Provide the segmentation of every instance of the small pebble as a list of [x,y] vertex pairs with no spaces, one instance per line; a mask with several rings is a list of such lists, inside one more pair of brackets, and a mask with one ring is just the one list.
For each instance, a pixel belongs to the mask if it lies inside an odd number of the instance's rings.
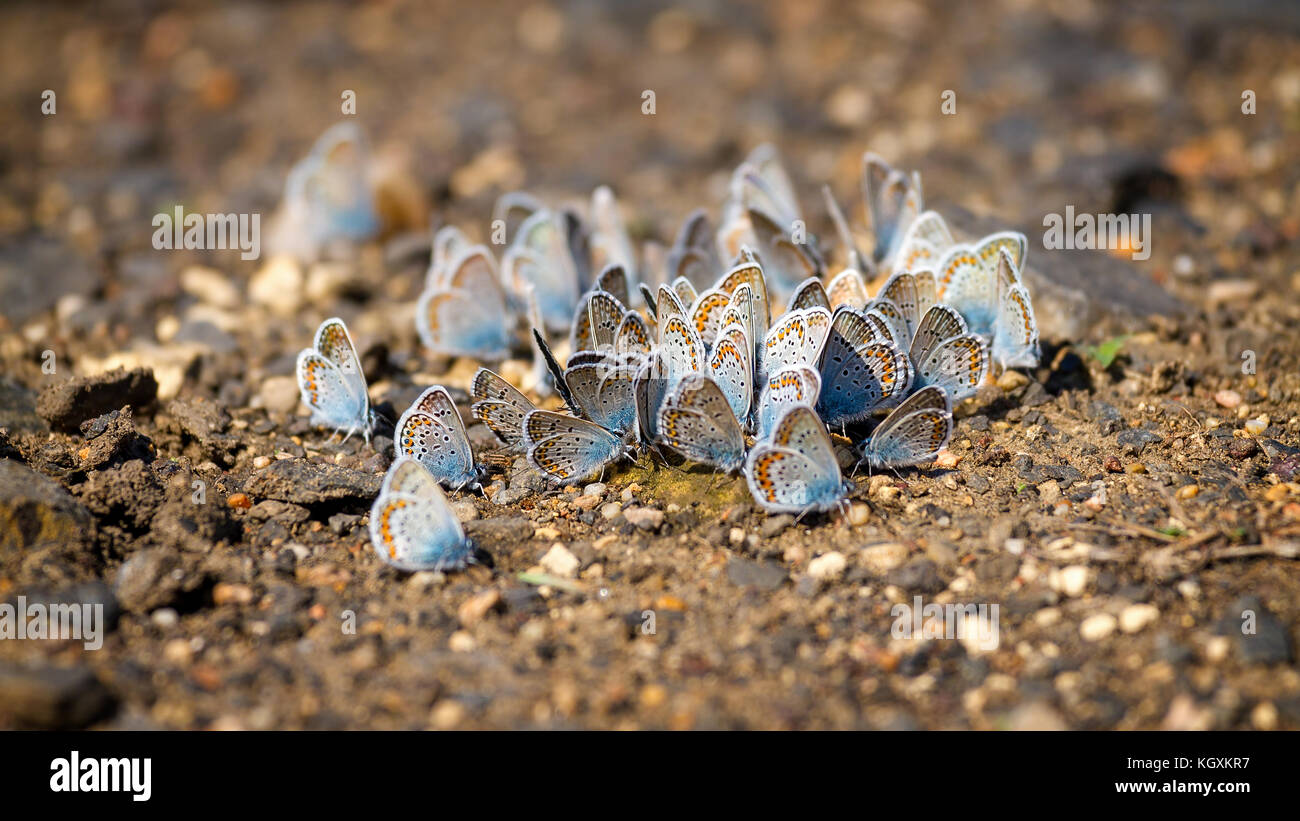
[[615,502],[611,502],[604,504],[601,508],[601,514],[604,519],[608,520],[612,520],[622,515],[622,508],[620,504]]
[[1159,616],[1159,611],[1157,607],[1150,604],[1140,603],[1130,605],[1121,612],[1119,619],[1120,629],[1125,633],[1130,634],[1139,632],[1147,626],[1157,620]]
[[1117,626],[1117,621],[1115,617],[1107,613],[1093,615],[1085,619],[1080,626],[1080,636],[1087,641],[1100,641],[1112,636]]
[[623,511],[624,517],[632,524],[640,529],[650,531],[657,530],[663,523],[665,516],[664,511],[648,507],[629,507]]
[[607,485],[604,483],[592,483],[584,487],[583,491],[583,495],[590,497],[600,497],[604,495],[607,489]]
[[1229,409],[1234,409],[1241,405],[1242,401],[1241,395],[1237,392],[1233,390],[1220,390],[1214,394],[1215,402],[1222,407]]
[[541,559],[539,563],[545,571],[559,577],[566,578],[574,578],[581,563],[579,559],[562,544],[556,542]]
[[840,577],[846,567],[847,561],[843,554],[837,551],[833,551],[814,558],[808,565],[808,574],[814,579],[828,579]]

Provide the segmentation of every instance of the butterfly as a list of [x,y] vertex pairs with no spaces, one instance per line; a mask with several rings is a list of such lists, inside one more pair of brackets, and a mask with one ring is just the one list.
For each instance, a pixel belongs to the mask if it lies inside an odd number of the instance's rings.
[[523,427],[527,461],[548,480],[557,484],[572,484],[592,476],[626,452],[626,447],[622,439],[594,422],[546,410],[534,410],[525,417]]
[[747,421],[751,410],[753,395],[753,368],[751,362],[752,348],[743,325],[733,324],[727,326],[719,337],[708,358],[708,373],[724,396],[732,413],[741,421]]
[[972,244],[965,243],[953,245],[943,256],[935,269],[939,299],[962,314],[972,332],[989,339],[993,337],[998,319],[1000,290],[998,273],[1000,253],[1006,251],[1017,276],[1027,251],[1027,241],[1023,234],[1008,231],[988,235]]
[[743,429],[722,390],[714,380],[706,376],[696,374],[686,377],[667,398],[659,409],[657,429],[661,440],[691,460],[712,465],[729,474],[743,467],[745,457],[745,442]]
[[474,546],[466,537],[438,482],[423,464],[411,458],[399,457],[388,470],[371,510],[369,524],[372,545],[376,553],[384,562],[405,571],[457,570],[474,561]]
[[[594,266],[599,269],[614,265],[622,269],[628,285],[636,285],[637,260],[614,194],[608,186],[600,186],[593,191],[590,215],[593,227],[590,240],[590,250]],[[620,300],[627,305],[627,292],[625,288]]]
[[704,289],[718,276],[721,266],[715,242],[715,231],[705,209],[697,209],[686,217],[666,258],[669,279],[683,279],[697,289]]
[[481,491],[480,476],[462,419],[446,389],[436,385],[425,390],[401,416],[395,428],[395,456],[415,459],[425,466],[434,477],[451,489],[458,490],[469,485]]
[[493,432],[502,443],[513,449],[521,449],[523,442],[523,422],[528,413],[536,409],[535,405],[516,388],[493,371],[481,367],[474,375],[471,394],[476,401],[471,406],[471,413]]
[[899,342],[903,345],[910,343],[922,316],[937,302],[937,288],[935,276],[930,270],[926,270],[915,273],[904,271],[895,271],[877,293],[877,300],[890,303],[898,309],[898,319],[888,317],[892,323],[896,324],[900,337]]
[[829,307],[832,311],[842,305],[846,305],[855,309],[863,309],[869,300],[864,277],[857,268],[846,268],[834,277],[826,288]]
[[821,354],[832,322],[832,315],[826,308],[814,307],[806,309],[790,311],[778,319],[768,331],[764,340],[761,368],[764,373],[774,372],[783,368],[806,365],[816,365]]
[[867,152],[863,158],[862,188],[876,241],[873,257],[876,262],[885,264],[896,270],[894,260],[907,230],[922,210],[922,196],[919,176],[914,173],[910,175],[895,169],[877,155]]
[[998,272],[999,308],[992,346],[992,355],[1003,369],[1013,367],[1035,367],[1038,363],[1040,355],[1037,323],[1027,290],[1020,281],[1019,270],[1006,250],[1000,250]]
[[690,309],[690,317],[704,345],[708,348],[712,348],[722,327],[724,315],[731,301],[731,294],[718,288],[714,288],[705,291],[696,297]]
[[302,401],[312,410],[311,422],[332,427],[335,433],[346,429],[345,441],[353,432],[361,431],[368,444],[374,417],[370,408],[366,382],[354,345],[343,321],[337,317],[324,320],[317,330],[313,347],[302,350],[298,356],[296,371]]
[[897,250],[892,269],[896,272],[923,269],[931,269],[938,265],[941,257],[955,242],[951,233],[942,217],[936,211],[925,211],[918,216],[908,228]]
[[507,306],[491,252],[484,246],[473,246],[463,250],[448,266],[445,281],[425,290],[417,302],[416,313],[417,330],[424,345],[435,352],[450,356],[466,356],[490,361],[502,359],[508,354],[512,340],[506,324]]
[[839,308],[835,313],[822,353],[819,369],[822,385],[815,408],[828,425],[840,426],[867,418],[877,408],[889,406],[906,395],[912,381],[912,369],[907,354],[891,341],[881,337],[878,327],[866,317],[848,308]]
[[891,412],[872,433],[862,450],[863,459],[873,468],[910,466],[930,462],[946,445],[951,437],[953,422],[949,400],[942,388],[930,385],[910,396]]
[[796,405],[786,412],[774,429],[770,439],[758,442],[751,450],[747,459],[745,473],[750,492],[759,505],[770,513],[802,513],[828,510],[840,504],[851,485],[844,481],[826,428],[815,412],[805,405]]
[[979,336],[969,333],[960,314],[946,305],[936,304],[931,307],[920,321],[909,352],[914,371],[912,390],[918,390],[930,385],[937,385],[943,388],[952,401],[957,402],[975,393],[987,374],[989,363],[989,348]]
[[733,173],[729,183],[727,200],[724,204],[721,225],[718,231],[717,244],[729,258],[736,256],[744,246],[761,247],[752,220],[755,214],[770,225],[791,227],[800,219],[800,212],[791,182],[774,147],[770,144],[761,144],[752,151]]
[[846,218],[829,185],[823,185],[822,190],[824,202],[842,246],[844,246],[848,265],[853,269],[860,271],[874,271],[874,266],[871,260],[865,255],[860,250]]
[[505,279],[518,300],[526,293],[526,284],[534,285],[541,314],[548,330],[561,332],[569,327],[582,291],[578,267],[569,240],[570,234],[564,216],[548,209],[541,209],[533,213],[522,222],[503,258],[502,267]]
[[571,364],[564,370],[564,378],[569,392],[578,405],[582,416],[608,430],[621,434],[632,430],[636,420],[636,409],[634,403],[634,380],[639,370],[640,358],[608,355],[598,360]]
[[271,242],[273,247],[304,260],[315,260],[323,247],[335,240],[355,242],[367,239],[378,232],[380,224],[367,177],[370,163],[367,145],[360,127],[352,122],[341,122],[326,130],[305,157],[290,170],[287,178],[282,209]]
[[759,397],[756,418],[756,439],[768,439],[778,422],[788,409],[796,405],[815,407],[821,386],[821,379],[817,370],[805,365],[779,370],[770,376]]
[[817,307],[825,308],[829,313],[832,307],[825,287],[819,278],[810,277],[797,286],[791,296],[788,308],[791,311]]

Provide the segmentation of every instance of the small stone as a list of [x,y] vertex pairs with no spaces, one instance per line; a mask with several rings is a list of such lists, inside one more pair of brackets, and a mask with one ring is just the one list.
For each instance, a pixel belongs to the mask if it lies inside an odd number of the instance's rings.
[[448,641],[448,647],[452,652],[463,653],[471,652],[476,649],[477,643],[473,636],[463,630],[458,630],[451,635]]
[[871,513],[868,505],[861,503],[854,503],[849,507],[848,517],[850,524],[855,527],[863,526],[869,522],[871,518]]
[[622,515],[623,511],[621,505],[616,502],[611,502],[604,504],[601,508],[601,514],[604,519],[609,520],[613,520]]
[[642,530],[653,531],[658,529],[663,523],[665,516],[663,511],[648,507],[629,507],[622,512],[628,522]]
[[1049,704],[1042,701],[1035,701],[1015,708],[1007,718],[1007,725],[1010,730],[1017,731],[1064,731],[1069,729],[1067,722],[1061,714]]
[[90,543],[93,538],[93,519],[90,511],[56,482],[11,459],[0,459],[0,557],[13,556],[11,569],[17,569],[19,551],[38,545],[57,544],[73,547]]
[[222,309],[233,309],[239,307],[241,299],[240,292],[230,277],[214,269],[202,266],[191,266],[183,271],[180,276],[180,283],[182,290],[208,304]]
[[252,502],[249,496],[244,493],[240,492],[229,495],[226,500],[227,505],[233,509],[241,509],[246,510],[252,507]]
[[878,497],[882,502],[889,503],[898,500],[901,496],[902,491],[899,488],[892,485],[887,485],[880,488],[878,493]]
[[255,273],[249,283],[248,291],[249,297],[253,302],[265,306],[273,312],[286,317],[296,316],[302,306],[304,283],[304,277],[301,269],[291,256],[277,254]]
[[490,612],[498,608],[501,603],[501,596],[499,590],[491,589],[475,595],[466,600],[458,609],[457,613],[460,624],[466,628],[472,627],[480,621]]
[[564,578],[574,578],[581,563],[579,559],[562,544],[556,542],[538,562],[544,570],[556,576]]
[[1176,498],[1180,500],[1188,500],[1194,498],[1199,492],[1199,486],[1194,484],[1181,487],[1175,493]]
[[778,564],[759,562],[741,558],[733,558],[727,562],[726,570],[727,578],[732,584],[757,588],[766,591],[776,590],[783,585],[787,578],[786,570]]
[[213,602],[218,605],[229,604],[247,605],[253,601],[254,593],[252,589],[246,585],[221,582],[215,585],[212,591]]
[[1122,473],[1124,469],[1123,465],[1117,457],[1112,455],[1107,457],[1104,463],[1105,470],[1110,473]]
[[1090,571],[1086,566],[1078,565],[1073,565],[1049,572],[1048,581],[1049,587],[1070,597],[1077,598],[1085,593],[1090,577]]
[[1229,457],[1239,460],[1247,459],[1252,457],[1257,453],[1259,449],[1254,439],[1246,438],[1234,438],[1229,444],[1227,450]]
[[607,484],[598,482],[586,485],[583,490],[583,495],[590,497],[600,497],[604,495],[607,489]]
[[1263,415],[1246,421],[1243,426],[1244,430],[1252,436],[1258,436],[1263,434],[1269,426],[1270,420],[1267,415]]
[[1143,428],[1130,428],[1118,434],[1116,441],[1124,453],[1140,456],[1149,445],[1163,441],[1163,436]]
[[1242,401],[1241,395],[1236,390],[1221,390],[1215,393],[1214,398],[1215,402],[1222,407],[1232,410],[1241,405]]
[[602,498],[598,495],[585,495],[585,494],[572,501],[573,506],[582,511],[591,511],[598,507],[602,504]]
[[561,533],[557,528],[550,526],[545,526],[534,529],[533,538],[538,540],[554,542],[561,537]]
[[1051,505],[1061,498],[1061,489],[1059,483],[1054,480],[1049,480],[1041,483],[1037,487],[1041,502],[1047,505]]
[[1117,621],[1115,617],[1107,613],[1099,613],[1084,619],[1080,626],[1080,635],[1084,640],[1093,642],[1104,640],[1113,634],[1117,626]]
[[794,523],[794,517],[788,514],[782,514],[780,515],[770,516],[766,518],[760,528],[760,533],[763,538],[773,538],[777,536]]
[[291,414],[297,409],[301,396],[296,377],[292,376],[271,376],[264,380],[253,402],[254,406],[260,406],[273,413],[286,414]]
[[175,609],[168,607],[164,607],[156,610],[150,615],[150,621],[156,626],[162,629],[168,629],[176,626],[179,622],[179,615]]
[[867,546],[862,549],[860,555],[863,564],[876,575],[883,575],[894,569],[902,566],[906,561],[910,551],[904,544],[896,542],[890,542]]
[[845,570],[847,561],[843,554],[837,551],[832,551],[815,558],[809,562],[807,572],[814,579],[829,579],[838,578]]
[[1276,730],[1278,722],[1278,710],[1272,702],[1265,701],[1259,703],[1251,712],[1251,724],[1256,730],[1267,731]]
[[957,467],[962,460],[963,457],[949,450],[945,449],[938,453],[935,459],[935,466],[941,469],[952,469]]
[[997,380],[997,387],[1006,393],[1014,391],[1029,384],[1029,379],[1025,374],[1017,370],[1006,369]]
[[454,699],[442,699],[435,704],[430,713],[430,725],[437,730],[451,730],[461,724],[466,714],[466,709],[462,703]]
[[1127,606],[1119,615],[1119,625],[1121,630],[1127,634],[1137,633],[1158,619],[1159,611],[1157,607],[1151,604],[1140,603]]
[[746,536],[746,534],[744,530],[738,527],[734,527],[730,529],[728,537],[729,543],[733,546],[738,547],[744,544]]

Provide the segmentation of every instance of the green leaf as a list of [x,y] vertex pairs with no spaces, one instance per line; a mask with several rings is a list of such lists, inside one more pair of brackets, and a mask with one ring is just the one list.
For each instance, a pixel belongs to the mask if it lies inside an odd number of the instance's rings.
[[1104,368],[1109,368],[1115,361],[1122,349],[1129,335],[1125,334],[1110,339],[1097,346],[1084,345],[1083,349],[1086,355],[1094,359]]

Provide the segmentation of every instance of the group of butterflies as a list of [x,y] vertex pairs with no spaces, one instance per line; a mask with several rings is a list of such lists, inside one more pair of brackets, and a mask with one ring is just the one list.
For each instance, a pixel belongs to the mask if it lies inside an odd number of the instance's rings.
[[[957,243],[937,212],[922,210],[919,177],[894,170],[874,155],[866,155],[862,187],[877,244],[869,254],[860,251],[833,197],[825,196],[849,266],[829,277],[816,238],[806,234],[790,182],[771,148],[764,145],[736,170],[719,231],[702,210],[690,215],[666,257],[648,249],[640,266],[610,190],[597,189],[588,219],[573,210],[551,210],[527,193],[506,194],[493,213],[508,238],[500,269],[490,248],[473,244],[454,226],[438,230],[415,322],[424,345],[439,353],[497,362],[516,349],[521,318],[535,359],[533,391],[558,393],[568,412],[541,409],[493,370],[479,368],[472,385],[472,414],[550,483],[567,486],[602,474],[609,465],[642,449],[671,451],[724,472],[743,474],[754,499],[768,512],[803,513],[836,509],[852,486],[841,473],[830,431],[845,435],[870,469],[928,464],[948,444],[953,428],[952,405],[976,392],[994,361],[1002,368],[1035,366],[1039,357],[1037,324],[1021,274],[1028,243],[1022,234],[1001,231],[971,243]],[[384,561],[406,570],[457,568],[472,559],[472,550],[441,489],[478,488],[482,475],[460,415],[446,388],[433,385],[402,414],[395,427],[395,459],[371,511],[371,543]],[[300,390],[317,423],[368,437],[373,417],[359,360],[342,320],[329,319],[297,361]],[[551,348],[553,338],[567,332],[569,354],[563,367]],[[873,297],[867,284],[884,279]]]

